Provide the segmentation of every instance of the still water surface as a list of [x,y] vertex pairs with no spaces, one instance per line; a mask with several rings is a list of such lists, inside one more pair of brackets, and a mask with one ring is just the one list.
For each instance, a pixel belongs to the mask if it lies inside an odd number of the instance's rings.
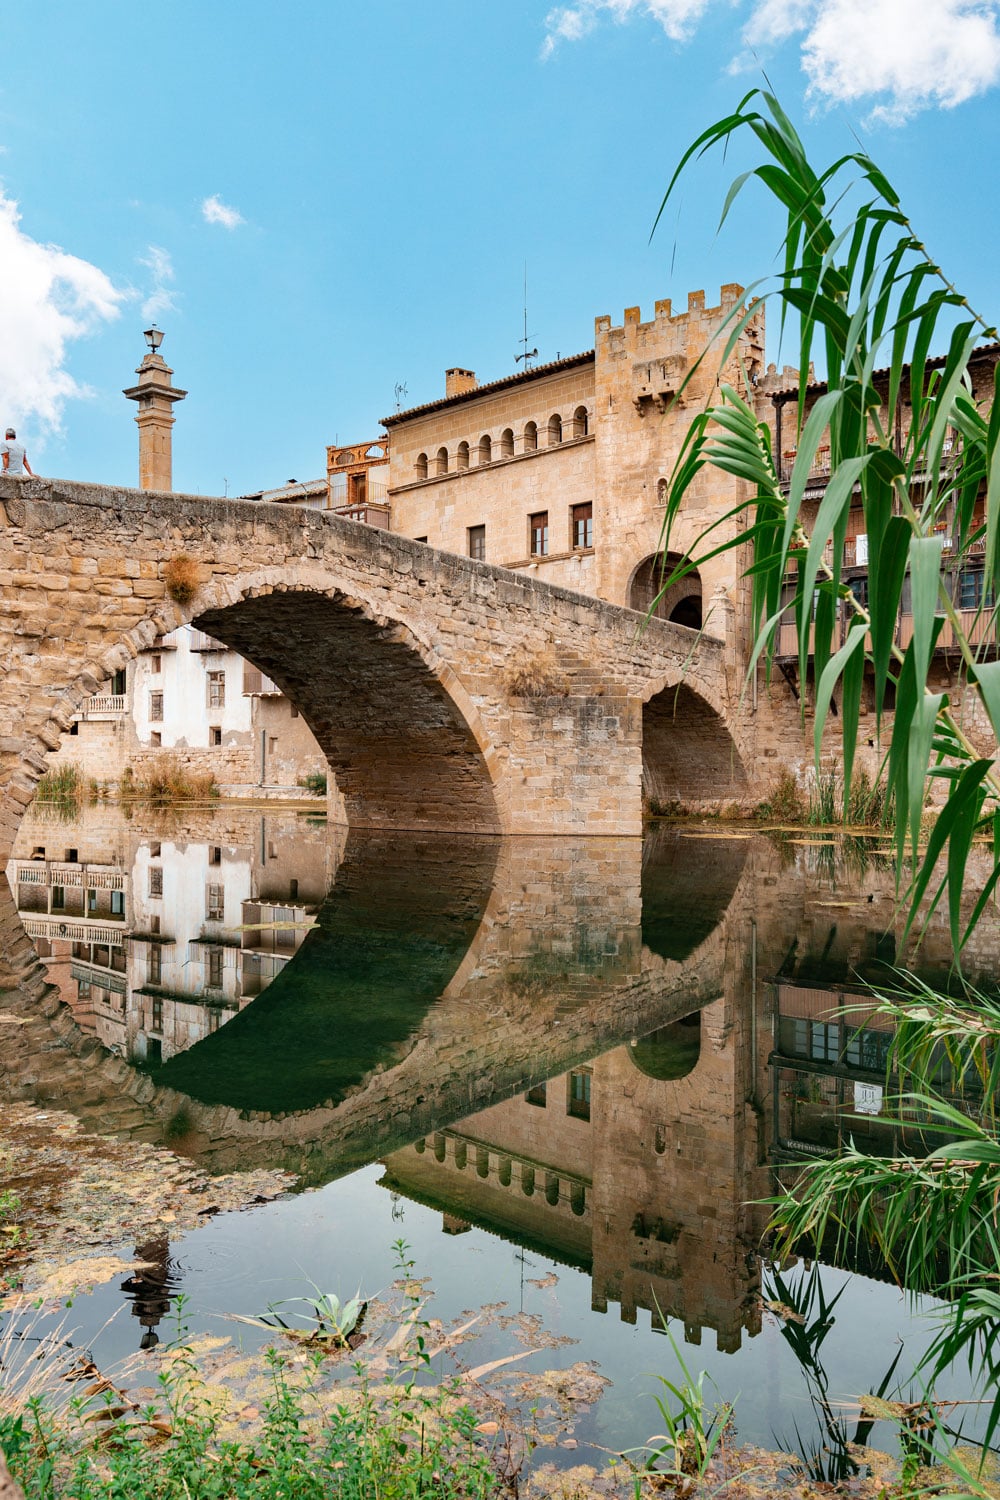
[[[885,1036],[877,1024],[841,1023],[830,1010],[895,959],[892,868],[872,847],[668,829],[640,840],[489,840],[352,834],[291,812],[230,807],[169,817],[86,808],[72,823],[38,806],[28,814],[8,876],[24,924],[79,1025],[151,1079],[176,1146],[213,1171],[276,1165],[295,1171],[304,1190],[285,1200],[214,1221],[172,1245],[159,1238],[141,1248],[159,1267],[136,1300],[113,1283],[74,1308],[99,1362],[110,1362],[171,1327],[170,1307],[183,1291],[189,1327],[219,1331],[226,1314],[259,1316],[271,1302],[310,1290],[375,1293],[394,1278],[393,1242],[403,1237],[435,1287],[437,1317],[501,1301],[577,1343],[531,1357],[539,1369],[593,1358],[613,1384],[578,1435],[617,1450],[658,1431],[651,1376],[678,1374],[669,1332],[691,1369],[707,1368],[722,1399],[736,1398],[739,1436],[768,1445],[820,1440],[807,1382],[767,1302],[776,1296],[757,1255],[778,1170],[795,1154],[832,1152],[849,1134],[880,1151],[899,1147],[880,1115]],[[875,1266],[823,1268],[826,1296],[845,1288],[821,1353],[831,1393],[843,1397],[877,1386],[903,1338],[901,1373],[932,1335],[926,1318]],[[925,975],[947,971],[946,938],[932,930],[920,954]],[[997,932],[985,926],[973,962],[983,977],[996,977]],[[507,1351],[487,1329],[476,1357]],[[87,1126],[102,1125],[90,1100]]]

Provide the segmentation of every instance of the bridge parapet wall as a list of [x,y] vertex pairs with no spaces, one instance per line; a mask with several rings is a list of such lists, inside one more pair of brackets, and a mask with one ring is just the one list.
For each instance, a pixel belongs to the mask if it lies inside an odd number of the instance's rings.
[[[353,824],[458,829],[478,832],[638,834],[641,830],[643,704],[651,693],[681,682],[724,724],[734,691],[723,643],[657,620],[640,635],[636,613],[507,570],[453,555],[335,516],[300,509],[57,482],[0,480],[0,645],[8,668],[0,701],[0,781],[6,791],[0,821],[0,855],[5,852],[47,760],[82,703],[160,634],[192,620],[270,675],[301,710],[333,767]],[[167,589],[168,564],[186,558],[195,586],[192,598],[179,604]],[[748,751],[737,730],[737,758]]]

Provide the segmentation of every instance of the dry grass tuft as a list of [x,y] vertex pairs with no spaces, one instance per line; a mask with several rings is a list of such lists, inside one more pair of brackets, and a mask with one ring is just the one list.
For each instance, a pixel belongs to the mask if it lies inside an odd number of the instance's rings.
[[169,596],[178,604],[185,605],[193,599],[200,583],[199,570],[194,560],[185,554],[177,554],[166,563],[163,573],[164,582]]
[[547,648],[535,656],[511,665],[504,671],[503,684],[508,695],[515,698],[538,699],[553,697],[565,697],[568,692],[567,681],[551,649]]
[[184,802],[202,802],[218,799],[219,789],[211,773],[199,773],[193,772],[171,756],[165,754],[143,780],[136,779],[131,767],[127,767],[120,784],[119,795],[123,802],[139,800],[157,807],[167,807]]

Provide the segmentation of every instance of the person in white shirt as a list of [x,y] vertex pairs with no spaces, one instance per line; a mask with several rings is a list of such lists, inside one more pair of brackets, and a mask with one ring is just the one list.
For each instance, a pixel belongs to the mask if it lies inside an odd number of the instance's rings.
[[2,473],[20,476],[28,475],[34,477],[28,461],[24,445],[18,442],[14,428],[7,428],[5,440],[0,449],[2,456]]

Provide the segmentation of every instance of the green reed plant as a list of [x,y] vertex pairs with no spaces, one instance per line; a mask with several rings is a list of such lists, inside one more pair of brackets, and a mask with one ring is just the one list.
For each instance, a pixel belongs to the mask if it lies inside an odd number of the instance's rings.
[[[748,672],[772,671],[782,619],[794,619],[801,681],[814,680],[812,742],[819,785],[824,731],[837,694],[842,756],[840,795],[845,819],[856,810],[855,762],[863,697],[871,693],[883,758],[865,799],[893,838],[897,881],[908,912],[904,941],[946,895],[952,946],[958,962],[1000,880],[1000,787],[995,754],[982,754],[930,671],[936,645],[947,625],[962,681],[996,737],[1000,736],[1000,658],[994,650],[1000,594],[1000,362],[994,365],[991,393],[979,404],[971,368],[976,347],[998,334],[946,277],[907,218],[893,187],[866,151],[852,150],[824,167],[815,166],[774,94],[754,89],[733,111],[704,130],[684,154],[667,188],[660,214],[691,164],[709,151],[749,137],[756,161],[731,182],[721,220],[750,184],[764,189],[784,217],[779,271],[750,290],[777,308],[780,330],[798,346],[799,374],[794,433],[797,455],[785,486],[767,427],[754,413],[752,380],[744,369],[735,383],[727,371],[755,308],[751,297],[727,316],[709,358],[719,357],[720,377],[711,404],[690,423],[669,484],[661,544],[663,552],[701,470],[712,466],[739,480],[743,497],[688,550],[690,568],[730,550],[748,547],[753,643]],[[840,1159],[804,1165],[792,1190],[775,1203],[774,1224],[782,1245],[874,1242],[901,1281],[915,1290],[944,1290],[951,1301],[925,1368],[932,1378],[963,1353],[987,1392],[987,1443],[1000,1425],[1000,1301],[993,1290],[1000,1259],[1000,1149],[995,1112],[1000,1015],[990,998],[969,991],[960,1001],[923,989],[907,997],[881,997],[880,1004],[898,1028],[888,1071],[909,1156],[880,1159],[851,1147]],[[859,504],[868,541],[868,600],[859,598],[844,579],[849,514]],[[973,553],[983,562],[981,601],[969,628],[953,595],[953,576]],[[991,868],[967,914],[961,903],[969,857],[977,838],[992,852]],[[804,523],[803,500],[821,445],[829,451],[829,476],[811,528]],[[903,646],[896,630],[907,589],[913,637]],[[825,386],[814,391],[813,357],[822,363]]]
[[[748,495],[703,534],[688,567],[749,544],[753,646],[749,671],[774,662],[780,621],[792,614],[797,631],[800,681],[815,676],[813,739],[818,776],[823,734],[837,691],[842,739],[842,794],[845,816],[850,807],[861,707],[867,679],[887,749],[880,770],[900,873],[908,851],[914,868],[906,888],[911,925],[925,895],[935,904],[947,889],[953,946],[959,954],[1000,877],[1000,782],[991,756],[981,755],[930,674],[934,646],[947,621],[964,676],[994,731],[1000,733],[1000,661],[972,642],[942,566],[945,533],[958,564],[974,550],[983,558],[983,638],[994,635],[1000,579],[1000,364],[990,405],[981,408],[973,396],[970,362],[978,343],[998,337],[932,261],[884,174],[864,151],[851,151],[823,169],[813,167],[793,126],[772,94],[755,90],[734,111],[705,130],[685,153],[668,187],[661,213],[692,160],[748,134],[761,150],[758,164],[734,179],[724,204],[723,221],[749,182],[764,187],[785,214],[781,271],[750,290],[778,308],[781,328],[799,347],[796,457],[786,491],[766,425],[756,419],[748,377],[736,384],[720,376],[718,399],[690,423],[669,483],[661,545],[664,551],[699,473],[710,465],[738,479]],[[868,540],[868,603],[857,598],[843,579],[849,511],[860,501]],[[972,842],[981,833],[991,840],[994,866],[970,921],[961,921],[962,886]],[[803,522],[803,497],[821,445],[829,447],[830,475],[811,531]],[[720,331],[724,372],[755,309],[752,299],[729,312]],[[897,642],[897,622],[908,583],[914,634],[905,648]],[[825,390],[810,404],[814,355],[825,365]],[[925,805],[933,788],[941,795],[923,845]],[[912,417],[904,435],[894,421],[904,399]],[[843,645],[835,646],[839,616],[848,621]]]

